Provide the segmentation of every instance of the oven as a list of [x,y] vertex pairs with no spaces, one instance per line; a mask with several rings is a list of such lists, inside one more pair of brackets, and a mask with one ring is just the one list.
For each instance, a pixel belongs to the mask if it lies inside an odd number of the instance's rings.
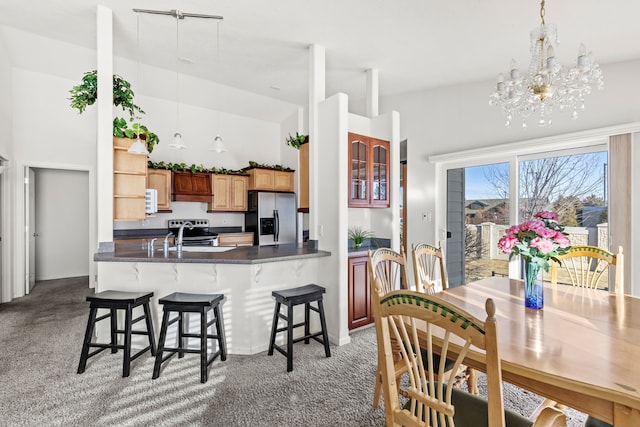
[[168,230],[173,233],[176,239],[178,235],[180,227],[187,222],[193,224],[193,229],[189,229],[186,225],[183,230],[183,246],[218,246],[218,234],[210,230],[209,219],[177,219],[177,220],[168,220]]

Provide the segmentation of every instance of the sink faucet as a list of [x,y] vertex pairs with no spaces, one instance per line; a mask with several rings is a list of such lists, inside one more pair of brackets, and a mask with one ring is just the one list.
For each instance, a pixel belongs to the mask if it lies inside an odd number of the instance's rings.
[[181,225],[179,229],[177,238],[176,243],[176,249],[179,254],[182,252],[183,240],[184,227],[186,227],[190,230],[192,230],[194,226],[191,222],[187,221],[186,221],[181,224]]
[[169,247],[169,237],[173,236],[174,235],[173,232],[170,231],[165,237],[163,243],[163,250],[165,253],[165,255],[168,251]]

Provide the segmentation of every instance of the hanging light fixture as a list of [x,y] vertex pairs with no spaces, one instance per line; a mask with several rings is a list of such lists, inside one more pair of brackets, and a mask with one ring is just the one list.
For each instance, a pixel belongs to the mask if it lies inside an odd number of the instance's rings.
[[[227,150],[220,134],[220,125],[219,116],[220,114],[218,109],[216,113],[217,125],[217,133],[211,146],[210,150],[220,153]],[[217,22],[216,47],[216,76],[219,76],[219,65],[220,47],[219,42],[220,36],[219,31],[220,23],[220,19]]]
[[[127,152],[134,154],[139,154],[148,155],[149,153],[145,143],[140,139],[140,135],[138,133],[135,140],[129,148]],[[136,13],[137,33],[136,47],[137,51],[136,55],[137,57],[136,73],[137,73],[136,79],[139,87],[140,85],[140,75],[139,71],[140,65],[139,54],[140,50],[139,43],[139,30],[140,26],[139,21],[139,13]],[[138,122],[138,131],[139,133],[140,127],[140,114],[139,111],[136,117]]]
[[168,146],[169,148],[174,149],[185,149],[186,147],[182,139],[182,136],[179,130],[180,123],[179,116],[180,105],[179,100],[179,95],[180,91],[179,84],[179,67],[180,55],[179,32],[179,20],[184,18],[179,10],[174,10],[176,19],[176,130],[174,134],[172,142]]
[[540,9],[541,25],[531,31],[530,36],[532,58],[528,71],[524,74],[519,71],[513,59],[509,76],[506,80],[502,73],[499,75],[496,90],[490,94],[490,105],[500,106],[506,116],[506,126],[510,126],[512,120],[517,116],[521,116],[523,129],[527,127],[526,120],[530,115],[539,114],[538,126],[548,126],[552,125],[551,114],[554,107],[572,110],[572,118],[577,118],[579,110],[584,109],[584,99],[591,91],[593,85],[600,90],[603,86],[602,73],[591,52],[587,53],[585,46],[581,43],[576,65],[566,72],[555,58],[554,45],[558,44],[557,30],[555,24],[545,24],[545,1],[542,0]]

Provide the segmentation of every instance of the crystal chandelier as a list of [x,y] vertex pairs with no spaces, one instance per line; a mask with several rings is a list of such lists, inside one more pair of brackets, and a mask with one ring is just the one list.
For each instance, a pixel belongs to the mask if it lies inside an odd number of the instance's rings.
[[530,36],[532,58],[528,71],[522,74],[512,59],[509,78],[505,79],[502,73],[499,75],[496,89],[490,96],[490,105],[500,106],[506,116],[506,126],[508,127],[516,116],[521,116],[523,129],[527,127],[526,121],[528,117],[535,114],[539,115],[538,126],[548,126],[552,125],[551,114],[554,107],[572,110],[572,118],[577,118],[579,110],[584,109],[584,99],[591,91],[592,85],[601,90],[603,86],[602,73],[591,52],[587,54],[585,46],[581,43],[576,65],[567,71],[557,62],[553,46],[559,44],[555,24],[545,24],[545,1],[542,0],[540,9],[541,25],[531,31]]

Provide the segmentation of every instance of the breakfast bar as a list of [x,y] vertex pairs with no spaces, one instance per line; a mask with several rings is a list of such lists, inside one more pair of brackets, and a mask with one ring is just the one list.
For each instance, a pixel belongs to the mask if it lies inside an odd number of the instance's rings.
[[[134,291],[151,291],[155,293],[151,302],[154,325],[159,325],[162,311],[157,302],[159,298],[174,292],[225,294],[225,300],[222,305],[229,354],[253,354],[267,350],[274,304],[271,294],[274,290],[285,289],[312,283],[319,283],[319,271],[322,258],[330,256],[330,252],[319,250],[311,244],[283,244],[275,246],[223,247],[203,247],[195,248],[185,247],[180,254],[173,247],[166,251],[161,246],[149,250],[137,243],[118,243],[95,254],[94,259],[97,263],[98,277],[95,292],[107,290]],[[106,326],[97,330],[97,334],[108,334]]]

